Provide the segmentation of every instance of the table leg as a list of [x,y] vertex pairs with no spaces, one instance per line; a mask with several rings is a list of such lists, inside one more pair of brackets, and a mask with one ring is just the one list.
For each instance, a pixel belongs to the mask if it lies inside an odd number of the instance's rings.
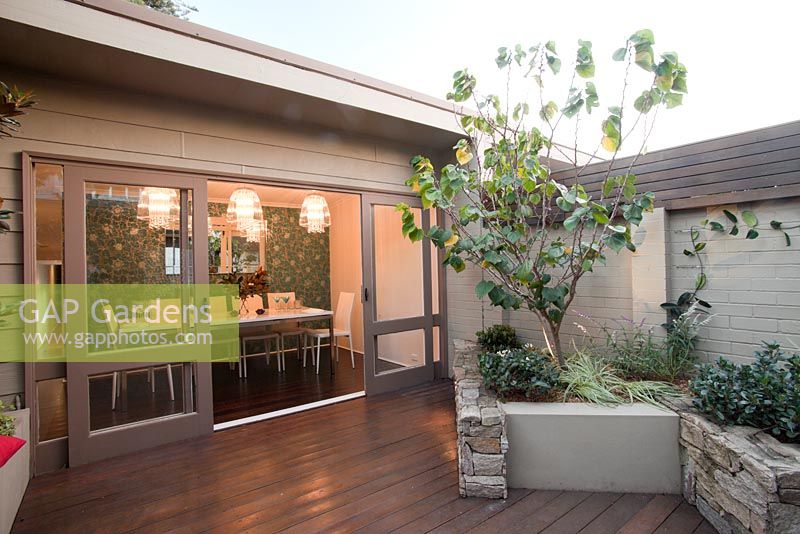
[[329,322],[329,346],[330,364],[331,376],[335,375],[334,362],[334,353],[333,353],[335,345],[334,330],[334,320],[331,315]]

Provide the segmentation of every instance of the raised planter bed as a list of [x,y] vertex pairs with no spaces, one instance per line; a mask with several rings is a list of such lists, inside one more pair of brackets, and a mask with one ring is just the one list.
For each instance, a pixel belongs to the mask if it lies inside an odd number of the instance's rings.
[[506,433],[508,437],[507,470],[508,486],[514,488],[639,493],[681,493],[681,469],[678,440],[679,432],[679,416],[673,412],[641,403],[611,407],[582,403],[548,403],[512,402],[499,405],[505,414]]
[[684,499],[695,505],[703,516],[719,531],[725,533],[800,533],[800,445],[782,443],[753,427],[721,427],[695,412],[687,399],[671,402],[671,406],[681,417],[680,442]]
[[15,436],[25,440],[25,445],[16,452],[0,470],[0,534],[10,531],[30,478],[30,414],[29,409],[6,412],[15,418]]

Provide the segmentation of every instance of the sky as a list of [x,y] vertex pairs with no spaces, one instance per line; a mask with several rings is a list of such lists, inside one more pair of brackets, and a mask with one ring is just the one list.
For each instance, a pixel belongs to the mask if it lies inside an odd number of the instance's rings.
[[[769,0],[754,2],[705,0],[658,2],[628,1],[563,1],[559,2],[488,0],[433,0],[373,1],[349,0],[190,0],[198,9],[189,20],[441,98],[451,89],[453,72],[466,66],[478,76],[479,91],[498,93],[504,81],[494,63],[498,46],[529,45],[554,39],[566,63],[574,56],[578,38],[592,41],[601,103],[600,112],[618,103],[623,73],[621,64],[611,61],[611,55],[633,31],[648,27],[655,33],[655,52],[675,51],[688,70],[688,92],[682,107],[660,113],[645,149],[651,151],[800,119],[800,46],[797,41],[800,2]],[[579,149],[592,153],[599,141],[601,115],[596,112],[580,125]],[[558,103],[565,99],[564,87],[554,86],[550,97]],[[626,153],[639,150],[638,132],[625,147]],[[647,79],[642,70],[633,81],[639,93]],[[574,133],[562,132],[559,141],[573,145]]]

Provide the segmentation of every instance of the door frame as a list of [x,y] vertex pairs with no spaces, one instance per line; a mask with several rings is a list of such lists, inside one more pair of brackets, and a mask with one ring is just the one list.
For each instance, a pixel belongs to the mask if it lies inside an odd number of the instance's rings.
[[[385,190],[372,187],[340,185],[331,188],[331,183],[321,180],[291,180],[286,178],[266,177],[262,174],[241,173],[215,169],[151,163],[84,156],[60,152],[28,150],[20,152],[22,180],[22,192],[23,210],[21,217],[25,231],[22,237],[23,245],[23,283],[32,285],[35,281],[36,240],[35,193],[33,163],[46,163],[65,166],[69,165],[90,166],[127,171],[162,173],[174,175],[191,175],[203,181],[213,180],[325,191],[335,191],[360,195],[363,209],[365,194],[386,194]],[[36,389],[38,380],[65,376],[65,364],[35,364],[27,360],[24,366],[24,402],[26,407],[31,408],[31,427],[33,446],[31,457],[31,472],[37,474],[52,471],[67,465],[67,438],[58,438],[40,443],[38,439],[38,409]],[[440,360],[435,367],[437,378],[447,378],[449,374],[449,336],[447,327],[446,270],[439,262],[439,314],[434,316],[434,326],[440,327]],[[392,192],[391,194],[408,202],[419,197],[410,192]],[[208,427],[208,433],[213,431],[213,415]],[[438,254],[441,261],[443,253],[439,250]]]
[[[434,319],[432,311],[432,303],[433,297],[430,240],[426,237],[421,240],[423,285],[423,315],[385,320],[377,320],[376,295],[376,275],[374,205],[393,206],[400,202],[404,202],[411,207],[421,210],[421,225],[426,234],[430,227],[430,211],[423,209],[419,198],[410,199],[396,195],[363,193],[362,198],[362,261],[363,265],[362,292],[364,327],[364,378],[367,395],[382,393],[425,383],[434,380],[436,373],[433,360],[433,335]],[[421,329],[424,334],[424,364],[419,366],[393,370],[378,374],[375,369],[378,336]]]
[[[81,363],[71,362],[66,367],[67,380],[68,456],[70,466],[80,465],[109,457],[145,449],[178,440],[210,433],[213,424],[211,380],[211,363],[181,364],[184,406],[184,413],[140,421],[96,431],[90,430],[89,376],[146,367],[148,363]],[[192,176],[64,164],[64,275],[66,284],[86,284],[86,243],[87,239],[85,193],[86,183],[139,186],[168,187],[192,192],[192,224],[195,229],[205,229],[207,216],[206,180]],[[207,239],[195,239],[192,240],[192,280],[184,279],[183,283],[208,284],[207,253]],[[190,364],[193,368],[195,388],[186,379]],[[190,221],[181,215],[181,233]]]

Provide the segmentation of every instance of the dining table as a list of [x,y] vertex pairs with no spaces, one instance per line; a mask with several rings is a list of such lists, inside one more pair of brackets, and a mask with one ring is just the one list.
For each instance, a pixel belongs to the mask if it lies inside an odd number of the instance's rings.
[[329,345],[330,373],[332,377],[335,373],[334,358],[333,350],[335,346],[333,312],[330,310],[308,307],[280,309],[269,308],[265,310],[250,310],[241,312],[239,316],[239,327],[245,327],[262,326],[266,327],[271,326],[285,322],[305,322],[319,320],[328,320],[329,324]]

